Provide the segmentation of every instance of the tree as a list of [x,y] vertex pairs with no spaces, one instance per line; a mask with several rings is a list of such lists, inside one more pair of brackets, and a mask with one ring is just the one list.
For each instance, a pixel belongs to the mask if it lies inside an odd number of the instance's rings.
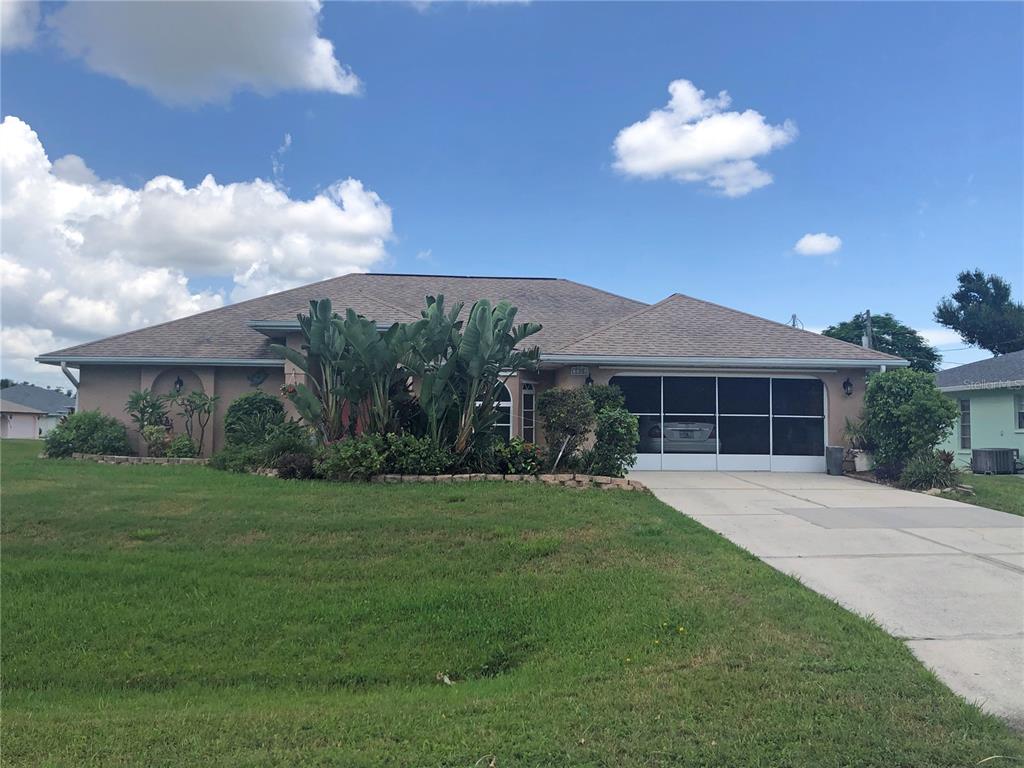
[[874,446],[876,467],[887,476],[898,477],[911,458],[930,451],[948,435],[955,423],[958,412],[954,402],[939,391],[931,374],[904,368],[899,368],[871,375],[865,392],[864,429],[868,442]]
[[[915,330],[901,323],[890,313],[871,316],[873,348],[879,351],[898,356],[910,361],[910,368],[934,374],[941,359],[939,352],[933,347]],[[823,335],[856,344],[860,344],[866,329],[866,318],[864,313],[854,315],[850,320],[830,326],[823,331]]]
[[937,322],[958,332],[965,343],[983,348],[997,355],[1004,354],[1024,349],[1024,304],[1011,300],[1011,284],[995,274],[987,275],[980,270],[960,272],[957,277],[959,288],[952,296],[943,298],[937,306],[934,316]]

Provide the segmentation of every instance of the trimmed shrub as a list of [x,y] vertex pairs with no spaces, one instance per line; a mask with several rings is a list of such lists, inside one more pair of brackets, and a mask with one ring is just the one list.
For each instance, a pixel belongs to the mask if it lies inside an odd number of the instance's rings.
[[264,392],[257,390],[242,395],[231,403],[225,415],[225,439],[228,444],[250,445],[265,442],[270,427],[283,423],[285,418],[284,406],[279,398]]
[[169,444],[166,449],[166,456],[176,458],[195,458],[198,454],[198,449],[195,443],[186,434],[178,434]]
[[867,384],[865,395],[864,431],[867,441],[874,446],[874,458],[881,477],[899,477],[910,458],[931,452],[952,429],[957,417],[957,409],[953,401],[937,390],[933,374],[902,368],[872,375]]
[[316,476],[328,480],[342,481],[365,480],[381,472],[384,462],[382,439],[376,436],[363,435],[344,439],[324,447],[314,461],[314,471]]
[[74,452],[114,455],[130,455],[132,451],[128,442],[126,429],[122,423],[112,417],[106,416],[97,411],[81,411],[68,416],[45,436],[45,451],[48,457],[55,458],[69,457]]
[[956,485],[959,478],[959,472],[953,465],[953,455],[948,452],[927,451],[916,455],[907,462],[899,478],[899,485],[904,488],[911,489],[926,490],[932,488],[948,488]]
[[262,466],[263,456],[262,446],[235,445],[228,445],[210,458],[209,466],[218,470],[242,473],[254,471]]
[[555,388],[544,391],[537,397],[537,412],[542,423],[548,447],[551,468],[554,469],[561,460],[569,460],[576,455],[594,423],[593,403],[584,388],[570,389]]
[[585,387],[584,390],[591,401],[594,413],[597,414],[604,410],[611,408],[625,408],[625,397],[617,385],[591,385]]
[[285,453],[278,457],[274,465],[281,479],[311,479],[314,475],[314,468],[312,456],[307,453]]
[[390,474],[433,475],[450,472],[455,462],[455,457],[450,450],[438,447],[427,437],[418,438],[411,435],[402,435],[388,434],[382,438],[382,452],[383,464],[379,472]]
[[497,470],[503,474],[536,474],[540,472],[543,466],[544,458],[544,450],[532,443],[528,443],[517,437],[513,437],[507,444],[503,442],[496,446],[495,453],[497,460]]
[[590,471],[594,474],[618,477],[623,477],[636,460],[636,447],[639,441],[638,426],[638,418],[621,407],[602,409],[596,416],[595,443],[590,453]]

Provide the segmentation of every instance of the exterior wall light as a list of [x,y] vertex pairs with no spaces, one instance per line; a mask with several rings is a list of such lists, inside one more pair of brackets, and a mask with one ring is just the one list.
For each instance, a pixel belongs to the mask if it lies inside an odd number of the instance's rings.
[[183,388],[184,383],[180,376],[178,376],[173,384],[175,393],[180,394]]
[[852,382],[848,376],[844,381],[842,385],[843,392],[847,396],[851,396],[854,390],[854,386]]

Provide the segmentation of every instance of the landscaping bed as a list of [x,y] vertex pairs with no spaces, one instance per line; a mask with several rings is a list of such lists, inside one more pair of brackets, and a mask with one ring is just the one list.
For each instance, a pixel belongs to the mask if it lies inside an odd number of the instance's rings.
[[950,766],[1014,763],[1024,758],[1024,744],[999,721],[957,698],[916,661],[903,644],[643,493],[571,491],[536,483],[395,484],[283,482],[195,466],[137,467],[133,471],[87,462],[39,460],[34,441],[4,441],[2,457],[4,764],[14,766],[220,765],[455,766]]

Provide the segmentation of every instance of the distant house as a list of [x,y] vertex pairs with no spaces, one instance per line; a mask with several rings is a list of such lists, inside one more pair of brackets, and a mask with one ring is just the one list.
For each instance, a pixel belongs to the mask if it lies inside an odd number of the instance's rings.
[[0,438],[34,438],[38,436],[38,419],[45,414],[35,409],[15,403],[0,400]]
[[[9,408],[5,408],[4,412],[13,416],[20,414],[17,435],[10,435],[5,431],[3,437],[43,437],[66,415],[75,411],[76,404],[75,399],[60,392],[29,384],[19,384],[0,390],[0,397]],[[27,421],[26,417],[30,411],[36,413],[35,428],[30,434],[22,434],[26,428]],[[13,406],[20,406],[28,411],[15,411]]]
[[958,423],[941,448],[954,452],[958,465],[969,466],[972,449],[1015,448],[1024,456],[1024,350],[938,372],[937,384],[941,391],[956,401],[959,409]]

